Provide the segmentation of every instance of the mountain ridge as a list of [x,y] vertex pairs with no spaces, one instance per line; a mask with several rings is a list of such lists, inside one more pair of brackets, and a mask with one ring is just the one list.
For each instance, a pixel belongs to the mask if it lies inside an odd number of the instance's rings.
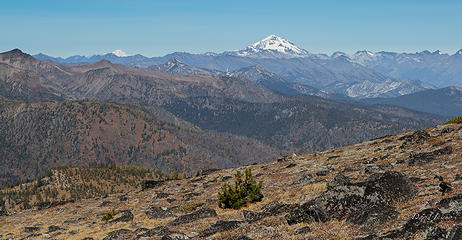
[[87,101],[36,102],[30,103],[0,98],[0,152],[2,156],[0,163],[2,169],[0,185],[17,180],[32,178],[42,174],[50,168],[62,166],[87,166],[98,163],[110,163],[124,165],[136,164],[151,169],[160,169],[167,172],[175,171],[192,173],[203,169],[214,167],[235,166],[266,160],[278,155],[278,149],[258,141],[240,136],[186,127],[180,127],[164,121],[142,109],[130,107],[121,104],[96,101]]
[[462,115],[462,88],[453,86],[444,88],[424,91],[392,98],[373,98],[361,100],[364,102],[370,104],[390,104],[424,112],[453,117]]
[[[188,65],[205,70],[228,72],[255,65],[259,65],[272,72],[277,74],[288,82],[306,85],[321,89],[326,89],[355,98],[380,97],[391,97],[423,90],[434,88],[432,85],[419,82],[419,77],[413,77],[397,75],[389,76],[390,72],[385,72],[378,69],[365,66],[363,60],[339,53],[329,56],[322,54],[311,54],[286,40],[275,36],[270,36],[265,39],[250,45],[246,50],[219,53],[193,54],[178,52],[168,54],[162,57],[154,57],[150,58],[139,55],[124,57],[115,57],[111,55],[100,55],[78,60],[69,57],[69,61],[55,58],[55,61],[67,63],[80,61],[87,62],[94,62],[105,58],[115,63],[145,68],[163,64],[174,58]],[[392,82],[393,90],[380,85],[385,80]],[[43,60],[54,59],[36,55]],[[373,54],[366,51],[366,55]],[[360,90],[367,88],[367,92]]]
[[[76,66],[60,66],[69,74],[59,78],[52,76],[45,78],[46,86],[51,85],[73,100],[85,99],[138,104],[180,124],[195,125],[205,129],[257,138],[282,149],[290,149],[299,148],[303,142],[311,146],[304,149],[318,149],[356,142],[384,134],[390,134],[409,129],[432,125],[444,121],[444,117],[414,112],[400,109],[405,115],[393,115],[392,111],[380,113],[382,110],[355,103],[343,103],[316,97],[303,96],[293,97],[281,95],[249,80],[227,76],[215,76],[197,75],[183,76],[111,63],[107,61],[101,61],[96,63]],[[362,130],[349,135],[345,133],[362,125]],[[353,115],[354,109],[380,118],[371,117],[366,114]],[[358,122],[357,116],[363,116],[367,120]],[[300,130],[286,126],[291,122]],[[312,138],[317,131],[320,135]],[[21,82],[25,79],[20,78],[16,80]],[[323,140],[315,141],[319,136]],[[224,122],[230,123],[224,127]],[[21,99],[20,95],[15,99]]]

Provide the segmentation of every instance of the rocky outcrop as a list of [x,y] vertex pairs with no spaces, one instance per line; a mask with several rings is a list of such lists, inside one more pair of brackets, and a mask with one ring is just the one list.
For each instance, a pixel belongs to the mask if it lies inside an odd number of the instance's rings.
[[228,231],[239,227],[244,223],[241,221],[237,221],[231,220],[233,221],[219,221],[211,225],[210,228],[200,234],[199,237],[207,237],[212,235],[216,233]]
[[120,230],[116,230],[109,233],[103,240],[126,240],[131,239],[134,237],[134,233],[131,231],[127,229],[118,229]]
[[398,140],[404,141],[401,146],[401,148],[405,148],[415,144],[419,144],[423,143],[429,139],[430,137],[430,136],[426,131],[422,130],[418,130],[409,135],[406,135],[402,137],[398,138]]
[[170,217],[174,217],[176,216],[171,209],[168,209],[164,207],[152,206],[147,210],[145,212],[149,219],[161,219]]
[[121,216],[114,219],[108,222],[109,223],[126,222],[132,221],[134,217],[133,213],[129,210],[121,210],[123,211],[119,211],[119,213]]
[[145,229],[142,231],[138,231],[137,239],[142,238],[151,238],[155,236],[163,236],[173,233],[166,227],[162,226],[158,226],[158,227],[151,229]]
[[[414,236],[418,232],[426,232],[428,236],[427,239],[440,239],[436,237],[443,234],[443,231],[445,237],[441,239],[458,239],[460,238],[454,238],[454,236],[461,236],[462,232],[462,227],[454,227],[450,232],[452,233],[453,237],[449,238],[448,231],[440,229],[436,225],[442,221],[462,221],[462,194],[460,194],[455,196],[443,199],[437,204],[435,208],[431,208],[425,209],[411,217],[400,229],[395,229],[384,235],[385,238],[408,238]],[[436,236],[433,238],[430,236]]]
[[263,206],[261,212],[252,212],[254,211],[243,210],[243,216],[246,221],[246,222],[251,223],[255,222],[270,216],[275,216],[284,213],[288,212],[293,209],[297,207],[297,205],[295,204],[282,204],[276,201],[270,203]]
[[410,154],[409,159],[408,165],[411,166],[418,166],[426,164],[431,162],[434,161],[437,156],[451,154],[453,150],[451,146],[446,146],[448,147],[438,149],[430,152],[412,153]]
[[183,224],[192,222],[202,218],[215,217],[217,216],[216,210],[208,208],[204,208],[195,212],[188,214],[180,216],[171,222],[170,225],[174,225],[172,226]]
[[415,196],[417,192],[417,187],[404,175],[398,172],[387,172],[379,174],[374,174],[369,179],[364,182],[353,184],[346,181],[341,181],[343,185],[333,186],[319,196],[293,209],[286,215],[286,219],[289,225],[303,222],[307,223],[316,222],[324,222],[335,219],[340,220],[346,219],[348,221],[360,225],[373,225],[377,223],[383,223],[397,217],[398,213],[392,205],[396,202],[404,202]]
[[24,232],[28,233],[35,232],[39,231],[40,229],[40,227],[24,227]]

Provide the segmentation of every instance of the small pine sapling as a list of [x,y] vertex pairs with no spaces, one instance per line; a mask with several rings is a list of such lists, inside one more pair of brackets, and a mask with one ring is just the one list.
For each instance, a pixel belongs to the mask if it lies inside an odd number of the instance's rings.
[[262,186],[262,182],[257,183],[254,177],[252,176],[251,169],[246,169],[244,179],[241,172],[237,171],[235,175],[235,180],[234,187],[227,183],[222,184],[222,191],[218,195],[218,204],[220,208],[229,208],[238,209],[245,205],[249,203],[257,202],[262,200],[263,196],[261,192]]

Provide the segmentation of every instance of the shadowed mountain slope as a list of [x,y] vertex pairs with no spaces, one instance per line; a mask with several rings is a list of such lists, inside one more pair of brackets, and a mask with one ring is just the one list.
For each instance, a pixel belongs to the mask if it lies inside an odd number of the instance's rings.
[[392,98],[380,98],[364,99],[363,102],[371,104],[390,104],[407,108],[412,109],[418,111],[431,113],[440,115],[449,116],[458,116],[462,115],[462,88],[454,87],[448,87],[440,89],[428,90],[411,94],[401,96]]
[[277,155],[278,150],[256,140],[216,132],[177,127],[142,111],[117,104],[91,101],[83,101],[45,102],[29,103],[0,99],[0,166],[2,170],[0,177],[0,183],[21,179],[34,177],[53,167],[69,165],[74,166],[87,166],[93,163],[116,163],[124,165],[131,164],[141,165],[147,168],[155,168],[167,171],[193,172],[205,168],[237,166],[267,160]]

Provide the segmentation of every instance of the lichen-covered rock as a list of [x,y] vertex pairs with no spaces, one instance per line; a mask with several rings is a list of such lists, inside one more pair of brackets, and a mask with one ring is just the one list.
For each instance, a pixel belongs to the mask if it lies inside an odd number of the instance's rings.
[[350,179],[341,173],[338,173],[334,178],[334,182],[338,185],[342,186],[346,185],[350,185]]
[[103,240],[125,240],[132,239],[134,236],[133,232],[127,229],[118,229],[120,230],[116,230],[109,233],[108,234]]
[[152,229],[146,230],[145,230],[142,232],[137,232],[137,237],[135,238],[144,238],[142,237],[148,238],[156,236],[163,236],[168,235],[172,233],[167,227],[162,226],[158,226],[158,227]]
[[271,216],[275,216],[284,213],[288,212],[293,209],[294,209],[299,206],[296,204],[282,204],[277,201],[274,201],[263,206],[261,212],[256,212],[244,210],[242,213],[246,222],[251,223],[255,222],[267,217]]
[[310,201],[308,202],[303,204],[293,209],[287,214],[285,216],[286,220],[289,225],[291,225],[303,222],[308,223],[310,223],[314,221],[319,222],[324,222],[330,219],[329,218],[324,209],[316,205],[315,205],[314,201]]
[[296,204],[289,204],[279,203],[278,201],[274,201],[267,204],[262,207],[263,213],[267,216],[275,216],[289,211],[297,206]]
[[166,208],[164,208],[156,206],[152,206],[144,213],[151,219],[161,219],[171,217],[175,217],[176,215],[172,213],[172,211]]
[[442,199],[437,205],[438,209],[442,212],[444,221],[445,220],[462,221],[462,194],[460,194],[448,198]]
[[209,229],[206,230],[199,235],[199,237],[207,237],[212,235],[216,233],[228,231],[239,227],[244,223],[241,221],[236,221],[232,220],[230,221],[219,221],[211,225]]
[[327,176],[330,172],[330,170],[322,170],[315,173],[317,174],[315,175],[320,176]]
[[258,221],[266,217],[266,214],[262,212],[257,212],[245,210],[243,210],[243,216],[246,222],[251,223]]
[[388,204],[392,204],[395,202],[405,202],[411,199],[416,196],[418,190],[416,186],[408,177],[403,174],[399,172],[393,171],[389,171],[384,173],[372,175],[364,184],[365,188],[364,195],[370,198],[377,197],[384,201]]
[[367,225],[368,227],[372,226],[377,223],[384,223],[396,218],[399,214],[395,209],[395,208],[389,205],[382,202],[372,202],[366,201],[357,207],[358,208],[347,216],[347,221],[360,225]]
[[161,240],[183,240],[190,239],[187,235],[179,233],[171,233],[167,235],[166,235],[161,238]]
[[402,140],[404,141],[402,145],[401,146],[402,149],[411,145],[424,143],[426,141],[430,138],[430,136],[426,131],[422,130],[418,130],[409,135],[405,135],[405,136],[399,138],[398,140]]
[[447,230],[444,229],[439,227],[429,227],[424,233],[425,239],[433,240],[433,239],[437,240],[438,239],[446,239],[447,234],[448,234]]
[[215,217],[217,216],[217,214],[215,210],[208,208],[204,208],[195,212],[177,217],[177,218],[170,223],[170,225],[176,226],[175,225],[183,224],[195,221],[202,218]]
[[415,235],[419,231],[426,230],[434,226],[442,220],[443,213],[439,209],[435,208],[428,208],[430,209],[425,209],[415,215],[405,223],[401,229],[396,229],[391,231],[384,236],[384,238],[392,238],[390,239],[399,238],[408,238]]
[[28,233],[35,232],[39,231],[40,229],[40,227],[24,227],[24,232]]
[[366,225],[371,226],[378,223],[384,223],[397,217],[398,213],[395,209],[392,204],[396,202],[404,202],[415,196],[417,192],[417,188],[405,175],[398,172],[387,172],[379,174],[374,174],[369,179],[364,182],[353,184],[346,180],[340,183],[344,185],[333,185],[319,196],[307,202],[292,210],[286,215],[286,219],[289,225],[304,222],[309,223],[313,221],[320,222],[324,222],[333,219],[341,220],[345,219],[350,222],[360,225]]
[[52,225],[48,227],[48,233],[54,232],[60,230],[62,230],[62,228],[58,226]]
[[436,156],[443,155],[451,154],[453,150],[451,146],[446,146],[448,147],[438,149],[430,152],[412,153],[410,154],[409,159],[408,165],[411,166],[420,166],[431,162],[435,160]]
[[307,173],[303,173],[292,183],[295,184],[303,184],[301,185],[309,184],[314,182],[314,176],[311,174]]
[[108,222],[109,223],[126,222],[132,221],[134,217],[133,213],[129,210],[122,210],[118,212],[122,215],[121,216],[114,219]]

